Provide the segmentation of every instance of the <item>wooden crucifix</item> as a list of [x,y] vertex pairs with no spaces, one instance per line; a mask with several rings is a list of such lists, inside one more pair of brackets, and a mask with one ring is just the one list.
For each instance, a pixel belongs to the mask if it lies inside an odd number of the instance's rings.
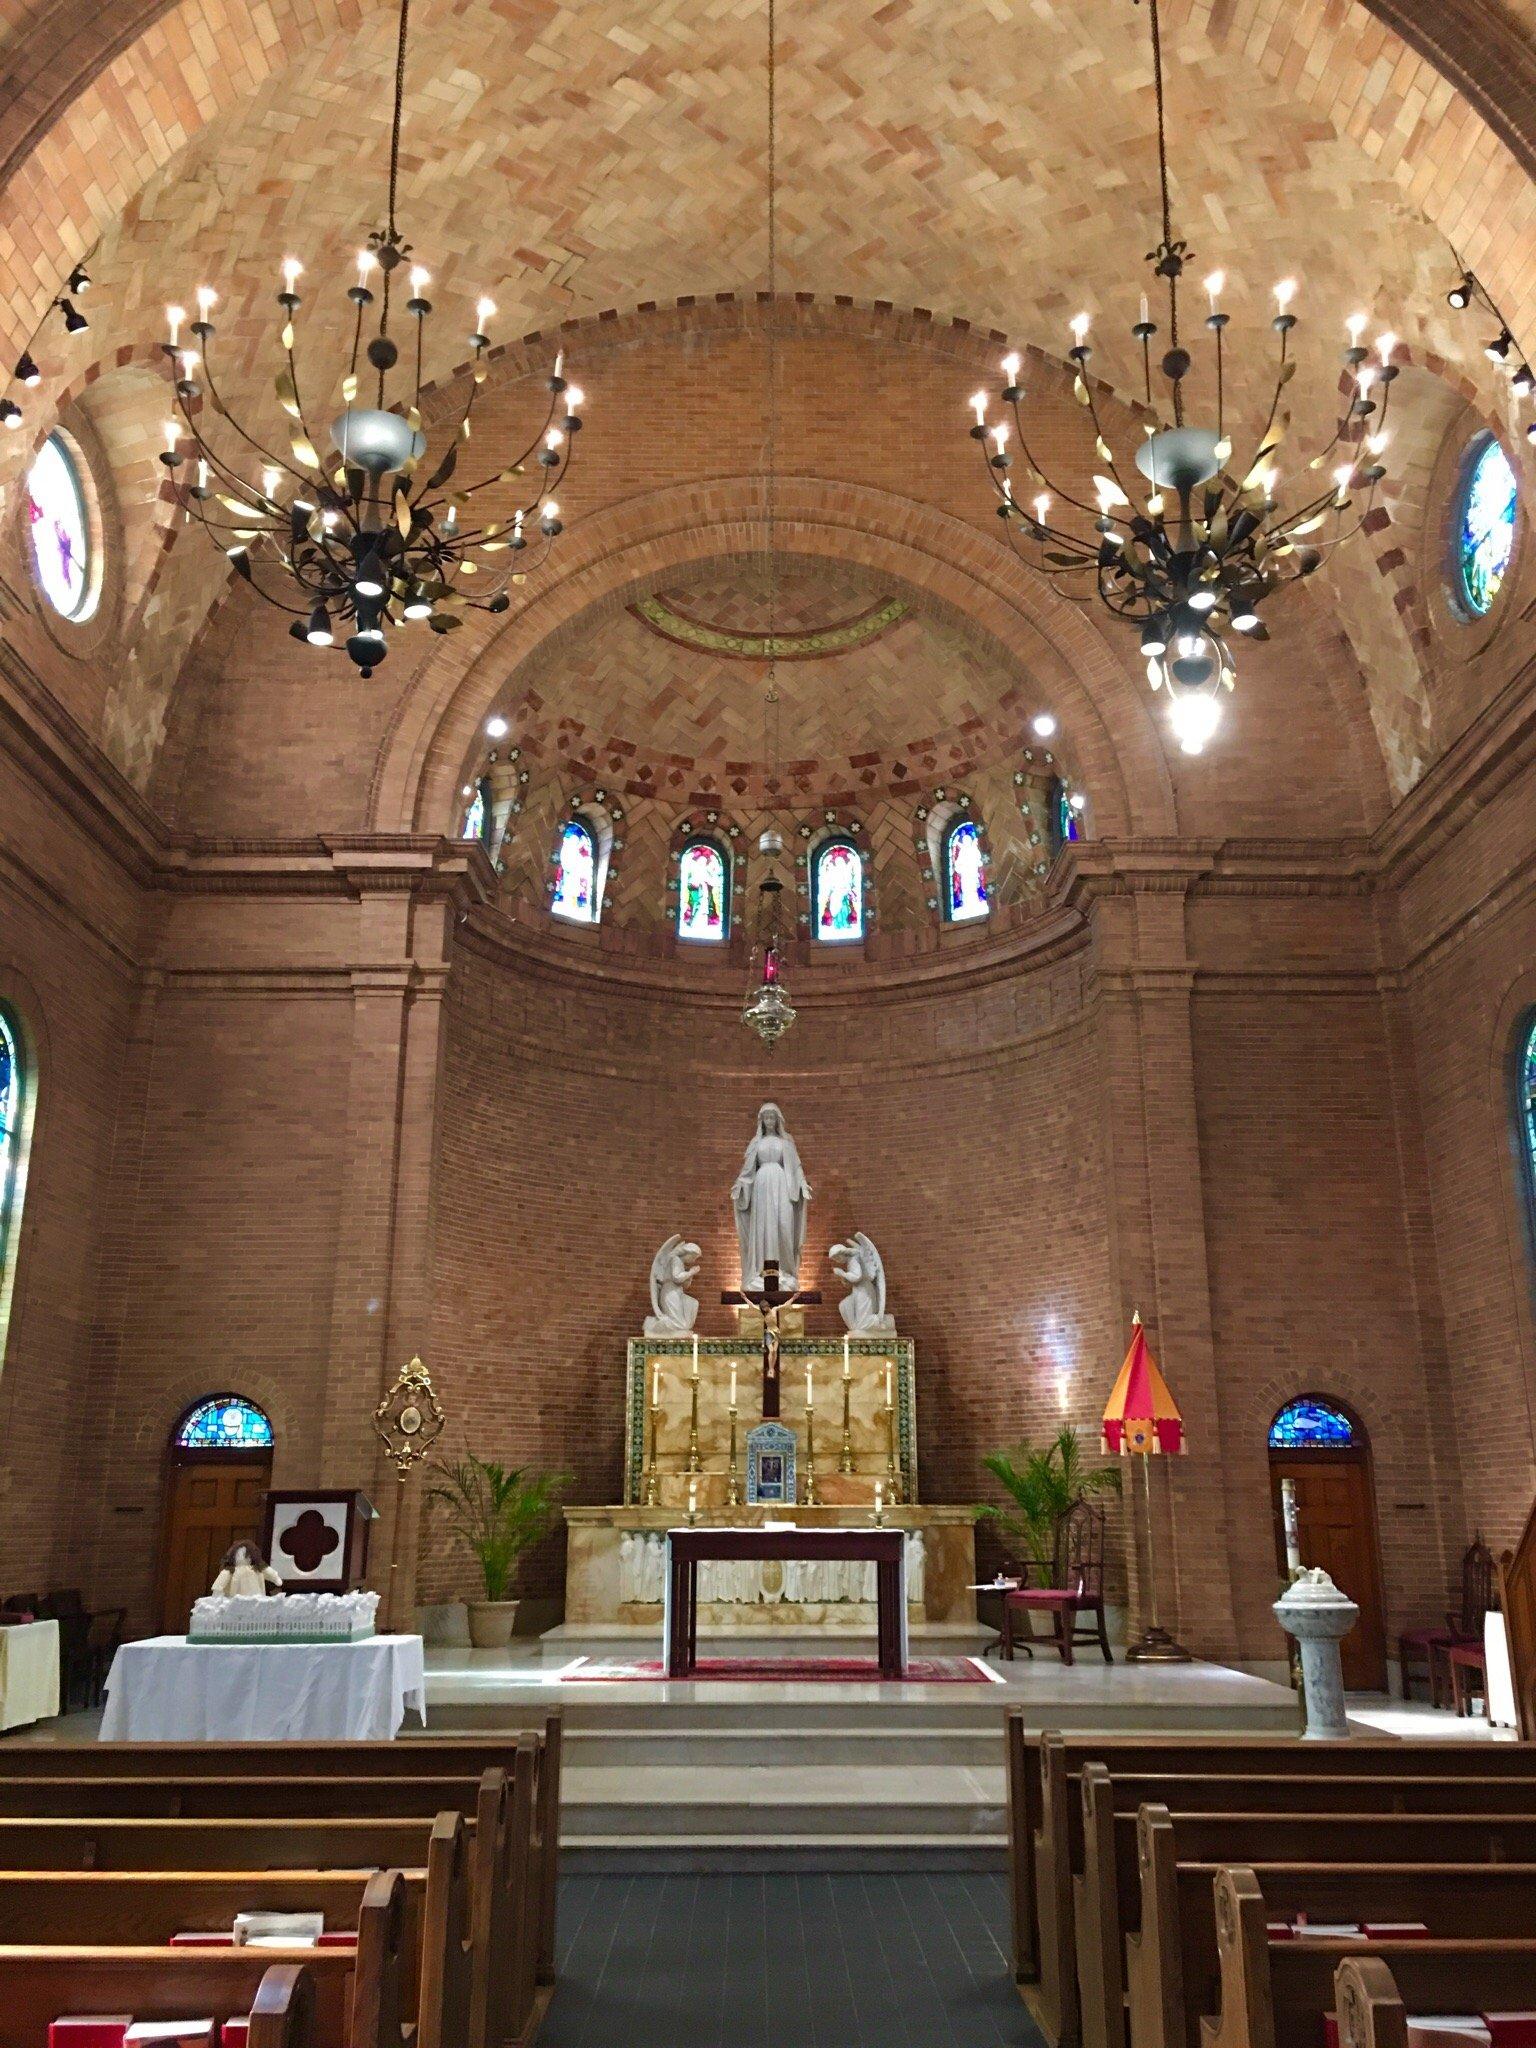
[[722,1304],[734,1306],[749,1305],[759,1308],[763,1319],[763,1415],[766,1420],[780,1417],[780,1311],[790,1305],[819,1304],[821,1297],[819,1290],[781,1287],[780,1267],[776,1261],[765,1260],[758,1288],[722,1291]]

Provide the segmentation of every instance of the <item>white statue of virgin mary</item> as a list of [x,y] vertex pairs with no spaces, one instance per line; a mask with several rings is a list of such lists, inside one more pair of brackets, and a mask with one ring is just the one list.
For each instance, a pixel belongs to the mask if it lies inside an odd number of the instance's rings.
[[748,1145],[741,1170],[730,1193],[740,1250],[743,1290],[761,1287],[764,1262],[777,1260],[782,1284],[794,1285],[805,1235],[807,1205],[813,1193],[805,1178],[796,1146],[778,1106],[770,1101],[759,1109],[756,1135]]

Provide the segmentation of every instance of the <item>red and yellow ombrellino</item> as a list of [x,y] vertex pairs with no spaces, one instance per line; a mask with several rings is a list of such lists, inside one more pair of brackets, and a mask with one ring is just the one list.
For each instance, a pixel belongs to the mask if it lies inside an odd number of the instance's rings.
[[1102,1417],[1102,1443],[1108,1454],[1181,1454],[1186,1449],[1181,1413],[1147,1345],[1139,1314],[1133,1316],[1133,1337]]

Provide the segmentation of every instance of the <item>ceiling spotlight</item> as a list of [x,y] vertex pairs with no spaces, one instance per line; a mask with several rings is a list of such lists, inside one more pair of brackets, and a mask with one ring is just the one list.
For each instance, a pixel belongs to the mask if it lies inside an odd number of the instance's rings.
[[89,320],[73,304],[70,298],[64,296],[57,303],[66,331],[73,335],[86,330],[89,326]]
[[485,732],[491,739],[502,739],[509,733],[509,724],[506,718],[499,714],[493,714],[485,722]]
[[67,288],[70,293],[81,296],[90,288],[91,282],[90,276],[83,264],[77,264],[70,274]]
[[1031,721],[1032,729],[1035,735],[1043,740],[1052,738],[1058,729],[1058,722],[1052,714],[1042,713],[1035,716]]
[[1513,337],[1508,328],[1504,328],[1495,339],[1485,346],[1485,354],[1490,361],[1500,363],[1506,361],[1510,354],[1513,344]]
[[0,400],[0,425],[13,431],[19,429],[22,423],[23,416],[20,408],[10,399]]
[[1474,280],[1471,273],[1467,273],[1447,292],[1447,300],[1450,306],[1457,310],[1465,310],[1472,302],[1474,294]]
[[1536,374],[1528,363],[1523,361],[1513,374],[1511,381],[1513,390],[1521,396],[1528,396],[1536,387]]
[[334,644],[334,635],[331,629],[331,624],[326,609],[322,606],[316,608],[309,620],[304,636],[308,643],[313,646],[326,647]]
[[23,352],[15,367],[15,376],[24,386],[35,387],[41,382],[41,372],[30,352]]

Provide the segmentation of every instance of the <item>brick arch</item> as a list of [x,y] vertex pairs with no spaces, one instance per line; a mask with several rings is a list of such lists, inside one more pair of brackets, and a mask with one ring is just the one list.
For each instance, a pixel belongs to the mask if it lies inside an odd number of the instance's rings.
[[[355,26],[393,0],[127,0],[108,10],[60,0],[38,20],[23,0],[4,0],[14,47],[5,50],[12,91],[0,124],[0,233],[12,255],[4,342],[13,352],[29,337],[60,280],[149,177],[207,125],[282,70],[290,52]],[[1213,49],[1233,49],[1389,171],[1415,204],[1474,256],[1510,307],[1526,313],[1536,302],[1536,275],[1521,261],[1519,234],[1505,233],[1536,171],[1536,52],[1515,25],[1472,0],[1298,0],[1277,15],[1267,0],[1176,0],[1173,28],[1192,27]],[[1460,152],[1422,147],[1426,127],[1452,118],[1463,132]],[[1463,159],[1456,179],[1442,177],[1452,153]]]
[[[1035,677],[1056,706],[1084,780],[1093,788],[1101,835],[1167,834],[1178,829],[1171,781],[1146,688],[1115,655],[1091,618],[1027,572],[991,536],[936,510],[868,488],[786,476],[779,483],[778,539],[785,553],[853,561],[937,601]],[[402,695],[379,755],[368,810],[370,829],[430,830],[448,811],[467,762],[478,753],[481,722],[519,665],[547,638],[646,582],[720,556],[761,554],[767,539],[760,488],[753,479],[731,478],[661,490],[586,519],[572,533],[560,576],[512,617],[489,628],[478,621],[429,654]],[[466,662],[463,644],[478,630],[480,639]]]

